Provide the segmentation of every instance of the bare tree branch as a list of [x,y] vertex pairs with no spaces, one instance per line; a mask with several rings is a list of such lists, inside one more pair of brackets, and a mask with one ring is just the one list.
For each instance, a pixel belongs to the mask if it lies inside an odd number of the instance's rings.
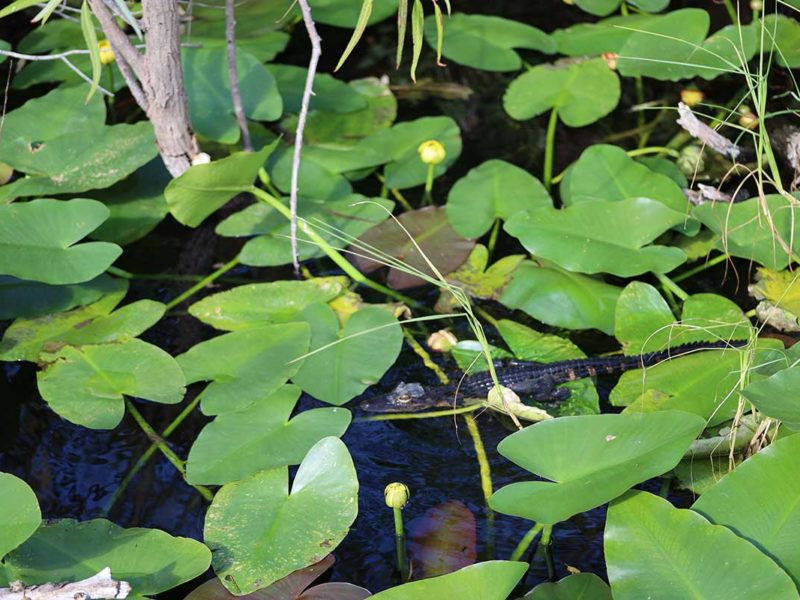
[[235,35],[235,29],[236,23],[235,19],[234,6],[235,0],[226,0],[225,12],[226,26],[226,41],[228,65],[228,69],[232,99],[235,115],[241,131],[243,146],[244,150],[249,151],[253,150],[250,134],[247,121],[243,107],[240,88],[237,71]]
[[127,84],[130,91],[138,105],[147,113],[149,109],[149,103],[132,69],[121,55],[115,58],[117,65]]
[[[39,61],[61,60],[69,68],[85,81],[90,84],[93,83],[91,78],[85,74],[66,57],[72,55],[90,54],[88,50],[71,50],[56,54],[46,55],[33,55],[4,50],[0,49],[0,55],[23,60],[27,60],[32,62]],[[113,96],[112,92],[98,85],[97,89],[106,96]]]
[[14,582],[7,588],[0,588],[0,600],[74,600],[78,598],[97,599],[109,599],[124,600],[132,590],[128,582],[112,580],[110,568],[106,567],[95,575],[80,581],[65,583],[49,583],[38,585],[26,586],[18,581]]
[[313,93],[313,84],[321,52],[321,39],[317,32],[309,4],[307,0],[298,0],[312,48],[297,126],[296,128],[290,192],[290,204],[291,216],[290,229],[293,264],[296,274],[299,274],[299,262],[297,248],[297,210],[298,182],[304,130],[310,102],[310,98]]

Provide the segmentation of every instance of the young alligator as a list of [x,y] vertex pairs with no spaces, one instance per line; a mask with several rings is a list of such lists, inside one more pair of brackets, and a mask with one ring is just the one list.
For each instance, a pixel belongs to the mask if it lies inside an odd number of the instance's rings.
[[[571,392],[568,388],[557,388],[559,384],[604,374],[617,374],[630,370],[648,367],[669,359],[699,351],[740,347],[746,345],[748,341],[695,342],[660,351],[628,356],[622,355],[568,360],[548,363],[517,361],[499,361],[494,364],[499,383],[520,395],[541,402],[566,400]],[[415,412],[436,407],[452,407],[457,400],[465,398],[485,398],[494,385],[489,372],[483,372],[445,386],[424,386],[418,383],[401,383],[388,394],[367,399],[361,402],[360,406],[364,411],[389,413],[396,412]]]

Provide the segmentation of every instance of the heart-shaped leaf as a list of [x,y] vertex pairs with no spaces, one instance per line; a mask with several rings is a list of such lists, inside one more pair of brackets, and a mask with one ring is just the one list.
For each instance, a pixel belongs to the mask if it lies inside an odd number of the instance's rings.
[[584,329],[595,328],[609,334],[613,333],[615,306],[622,289],[595,278],[555,268],[540,267],[531,262],[526,262],[519,266],[500,298],[500,302],[511,308],[522,310],[531,316],[550,325],[572,329]]
[[532,425],[505,438],[497,448],[501,454],[527,470],[552,481],[533,481],[512,483],[495,492],[489,501],[494,510],[548,524],[553,524],[612,500],[636,484],[662,474],[674,467],[705,426],[705,421],[695,415],[676,411],[635,415],[612,414],[565,417]]
[[135,528],[124,529],[104,519],[81,522],[70,519],[63,519],[50,524],[42,525],[30,539],[6,558],[17,577],[29,585],[49,582],[78,581],[92,576],[109,566],[115,579],[130,583],[133,594],[140,597],[159,593],[173,588],[200,575],[207,570],[211,561],[211,553],[205,545],[189,538],[175,537],[156,529]]
[[700,514],[688,509],[676,509],[666,500],[645,492],[634,491],[614,502],[609,507],[604,538],[604,548],[613,597],[620,600],[637,599],[645,597],[715,599],[724,597],[794,599],[799,597],[791,578],[767,556],[726,527],[711,524]]
[[594,573],[578,573],[566,577],[555,583],[547,582],[538,585],[522,598],[530,600],[612,600],[611,591],[608,585]]
[[[393,364],[400,352],[403,336],[399,325],[394,317],[385,309],[376,307],[366,307],[351,315],[341,330],[336,313],[328,305],[316,304],[308,307],[301,316],[311,325],[311,351],[317,351],[306,357],[301,368],[293,377],[293,381],[305,391],[319,400],[336,405],[342,405],[362,392],[371,385],[378,382],[383,375]],[[320,377],[320,373],[326,373],[326,377]]]
[[[522,67],[522,59],[514,48],[529,49],[551,54],[555,52],[555,42],[544,32],[527,24],[495,16],[459,13],[454,14],[447,20],[446,29],[442,47],[442,55],[446,58],[467,66],[492,71],[515,71]],[[425,39],[431,47],[437,47],[437,32],[436,17],[432,15],[425,20]]]
[[[798,50],[798,40],[800,40],[800,25],[795,18],[777,14],[767,14],[763,20],[763,28],[766,38],[763,43],[765,47],[764,52],[768,52],[771,46],[775,46],[775,60],[779,65],[790,68],[796,68],[800,66],[800,50]],[[794,9],[799,9],[795,4]]]
[[591,274],[604,272],[623,277],[630,277],[651,271],[657,273],[669,272],[687,260],[685,253],[677,248],[649,244],[670,227],[683,223],[685,216],[656,201],[644,198],[633,198],[616,202],[582,202],[565,209],[543,208],[516,214],[505,223],[505,231],[519,239],[528,251],[534,255],[554,262],[567,270]]
[[122,251],[118,246],[104,242],[77,243],[99,226],[109,215],[108,209],[100,203],[93,200],[77,199],[66,201],[39,199],[0,207],[0,273],[24,279],[52,284],[72,284],[87,281],[101,274],[115,261]]
[[552,206],[552,199],[540,181],[520,168],[501,160],[493,160],[485,162],[471,170],[452,187],[448,195],[447,216],[454,229],[463,236],[470,238],[476,238],[486,233],[496,219],[507,219],[518,212],[536,208]]
[[48,366],[37,374],[38,389],[42,397],[55,412],[71,422],[94,429],[113,429],[120,423],[124,415],[124,395],[164,404],[176,404],[182,400],[185,390],[185,380],[180,368],[172,357],[160,348],[137,339],[132,339],[122,343],[114,344],[84,345],[80,347],[66,346],[55,354],[46,354],[41,357],[49,361]]
[[310,450],[299,467],[290,494],[288,486],[288,473],[285,467],[259,472],[245,480],[225,485],[217,493],[206,515],[204,538],[213,552],[214,572],[232,593],[243,595],[267,586],[295,571],[317,562],[334,550],[347,533],[357,514],[358,496],[358,483],[354,466],[346,447],[338,438],[330,437],[321,440]]
[[298,371],[303,361],[292,361],[307,353],[310,335],[308,324],[303,323],[288,323],[279,325],[266,325],[228,333],[197,344],[177,359],[186,376],[187,383],[211,381],[203,392],[200,409],[207,415],[215,415],[245,409],[260,399],[273,393]]
[[[348,113],[361,110],[367,107],[367,102],[365,98],[345,82],[325,73],[316,73],[313,84],[314,94],[310,102],[310,110],[324,111],[336,113]],[[286,112],[299,113],[304,89],[306,82],[307,68],[292,65],[270,64],[266,68],[274,77],[283,100],[283,106]]]
[[675,323],[675,318],[669,306],[656,288],[644,282],[634,281],[624,288],[620,295],[616,305],[614,334],[629,355],[658,350],[667,346],[674,332],[671,326]]
[[119,289],[120,281],[112,279],[105,273],[87,282],[69,285],[52,285],[5,276],[0,276],[0,319],[29,318],[67,310],[94,302],[104,295]]
[[350,423],[351,416],[349,410],[338,408],[323,408],[308,410],[290,419],[301,392],[297,386],[286,385],[270,395],[259,399],[250,407],[241,411],[225,413],[219,416],[201,431],[192,447],[187,461],[186,478],[189,483],[219,485],[242,479],[263,470],[298,464],[314,444],[324,437],[339,437],[345,432]]
[[208,296],[192,305],[189,309],[190,314],[207,324],[221,330],[234,331],[271,323],[283,323],[302,319],[297,316],[308,306],[315,303],[326,303],[344,292],[347,285],[347,279],[342,277],[318,277],[309,280],[301,281],[279,281],[239,286],[229,290]]
[[776,441],[744,462],[722,479],[695,502],[692,508],[714,523],[728,527],[741,537],[749,541],[779,564],[794,580],[796,584],[800,583],[800,551],[795,542],[800,532],[800,482],[796,476],[800,463],[800,436],[792,435]]
[[383,591],[371,597],[375,600],[430,600],[436,598],[457,598],[461,600],[506,600],[528,568],[527,563],[507,561],[488,561],[469,566],[447,575],[411,582]]
[[[239,140],[240,132],[234,112],[226,52],[225,47],[215,48],[186,48],[183,52],[183,61],[184,80],[192,126],[197,133],[209,139],[226,144],[234,144]],[[236,54],[237,71],[243,109],[246,116],[254,120],[273,121],[279,119],[283,111],[283,103],[273,76],[257,58],[239,48]]]
[[277,141],[256,152],[238,152],[220,160],[193,166],[169,183],[164,192],[165,197],[171,213],[179,222],[192,227],[196,227],[215,211],[222,206],[237,194],[250,188],[260,168],[277,145]]
[[[399,224],[394,220],[389,220],[370,229],[360,237],[360,241],[400,260],[404,263],[422,272],[434,277],[425,257],[435,265],[441,274],[445,275],[454,271],[465,262],[474,246],[474,242],[459,235],[451,226],[443,207],[427,207],[404,213],[398,217]],[[426,283],[423,279],[409,273],[391,268],[387,280],[390,286],[396,289],[404,289]],[[357,256],[354,263],[363,271],[368,273],[382,267],[381,263]]]
[[614,110],[620,99],[620,83],[617,75],[601,57],[578,62],[571,62],[561,65],[541,65],[529,70],[514,80],[509,86],[503,98],[504,109],[515,120],[527,120],[551,110],[557,110],[560,120],[569,127],[580,127],[591,124]]
[[765,415],[781,421],[785,426],[793,431],[800,431],[800,407],[797,402],[795,394],[800,384],[800,366],[794,366],[787,369],[783,369],[766,379],[752,383],[745,388],[742,393],[757,409]]
[[32,489],[22,480],[8,473],[0,473],[0,558],[30,538],[42,523],[42,518],[37,499]]

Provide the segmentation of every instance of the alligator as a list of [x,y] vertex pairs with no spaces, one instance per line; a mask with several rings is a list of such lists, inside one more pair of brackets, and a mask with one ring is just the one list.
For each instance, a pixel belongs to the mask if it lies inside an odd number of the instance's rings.
[[[667,349],[638,355],[617,355],[567,360],[547,363],[512,360],[495,362],[495,369],[499,383],[521,396],[528,397],[537,402],[556,402],[566,400],[570,394],[569,389],[558,384],[599,375],[611,375],[651,366],[670,359],[699,351],[741,347],[748,344],[750,340],[735,340],[731,341],[694,342]],[[397,413],[402,412],[416,412],[435,407],[453,407],[459,400],[484,399],[495,384],[487,371],[474,375],[454,378],[455,383],[437,386],[425,386],[417,382],[408,383],[402,382],[387,394],[366,399],[360,403],[360,408],[369,412]]]

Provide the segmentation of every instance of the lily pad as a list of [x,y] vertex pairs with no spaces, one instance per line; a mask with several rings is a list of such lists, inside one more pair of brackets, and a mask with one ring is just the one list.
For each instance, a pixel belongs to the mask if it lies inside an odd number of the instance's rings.
[[284,323],[301,319],[300,315],[305,308],[314,303],[326,303],[346,291],[347,281],[345,277],[319,277],[303,281],[279,281],[239,286],[229,290],[208,296],[192,305],[189,309],[190,314],[207,324],[224,331],[235,331],[272,323]]
[[518,238],[530,253],[537,257],[552,261],[570,271],[592,274],[604,272],[623,277],[630,277],[648,272],[667,273],[686,261],[686,255],[678,248],[649,244],[670,227],[683,223],[685,216],[656,201],[644,198],[632,198],[615,202],[582,202],[565,209],[543,208],[516,214],[507,221],[504,228],[511,235]]
[[8,473],[0,473],[0,558],[24,542],[38,529],[42,522],[42,518],[37,499],[32,489],[22,480]]
[[[446,23],[442,51],[444,57],[455,62],[479,69],[494,71],[517,71],[523,66],[522,59],[514,48],[533,50],[551,54],[556,50],[555,43],[546,33],[527,24],[495,16],[475,14],[468,14],[457,12],[448,19]],[[431,15],[425,21],[424,35],[427,42],[434,49],[437,45],[437,29],[435,16]]]
[[[775,60],[781,66],[792,68],[800,67],[800,50],[798,50],[798,40],[800,40],[800,25],[796,19],[784,15],[770,14],[764,17],[763,25],[765,32],[765,53],[773,44],[775,48]],[[795,6],[795,11],[799,8]],[[770,43],[770,39],[775,41]]]
[[[350,29],[356,25],[362,5],[362,0],[310,0],[309,4],[316,21],[328,25]],[[377,23],[397,13],[398,5],[398,0],[387,0],[375,4],[367,22],[369,24]],[[297,7],[296,10],[299,16],[300,11]]]
[[667,346],[673,334],[674,316],[667,303],[656,288],[643,282],[634,281],[624,288],[618,299],[616,307],[614,335],[622,344],[626,354],[640,354],[661,349]]
[[299,464],[308,451],[322,438],[331,436],[338,437],[344,434],[350,423],[351,417],[349,410],[338,408],[320,408],[305,411],[290,419],[291,414],[301,394],[300,388],[287,384],[268,396],[259,399],[250,407],[241,411],[224,413],[203,428],[192,447],[187,461],[186,478],[189,483],[219,485],[246,478],[262,470]]
[[454,229],[463,236],[470,238],[480,237],[488,231],[497,218],[505,220],[518,212],[543,207],[552,207],[552,199],[540,181],[522,169],[504,161],[494,159],[485,162],[471,170],[452,187],[448,195],[447,216]]
[[124,415],[124,396],[138,398],[164,404],[176,404],[181,401],[185,392],[185,380],[180,368],[173,358],[160,348],[137,339],[133,339],[117,344],[84,345],[80,347],[67,346],[54,354],[43,356],[49,363],[45,369],[37,374],[38,389],[42,397],[55,412],[71,422],[93,429],[113,429],[120,423]]
[[[239,140],[240,132],[234,113],[225,47],[215,48],[190,48],[183,51],[184,80],[192,125],[197,133],[209,139],[226,144],[234,144]],[[277,121],[283,112],[283,103],[273,76],[255,56],[239,49],[236,56],[238,78],[244,114],[252,120]]]
[[794,475],[800,467],[800,435],[791,435],[776,441],[747,460],[723,478],[695,502],[692,508],[714,523],[728,527],[740,537],[749,541],[781,566],[793,579],[796,585],[800,583],[800,552],[795,542],[800,531],[800,483]]
[[329,404],[342,405],[361,393],[368,387],[377,382],[396,360],[402,345],[402,331],[395,318],[386,309],[375,307],[366,307],[351,315],[342,329],[335,312],[328,305],[316,304],[304,309],[302,317],[311,325],[311,352],[317,351],[305,358],[301,367],[293,377],[293,382],[314,397]]
[[357,514],[358,486],[355,469],[346,447],[338,438],[330,437],[321,440],[309,451],[298,470],[289,493],[287,467],[261,471],[244,480],[223,486],[217,493],[206,515],[204,538],[213,552],[214,572],[232,593],[243,595],[265,587],[295,571],[317,562],[332,551],[346,535]]
[[495,492],[489,500],[494,510],[547,524],[554,524],[614,499],[636,484],[662,474],[674,467],[705,426],[705,421],[697,416],[676,411],[635,415],[608,414],[565,417],[542,422],[508,436],[497,446],[500,453],[523,468],[551,481],[532,481],[512,483]]
[[104,295],[118,289],[119,283],[107,275],[103,274],[84,283],[67,285],[52,285],[5,276],[0,276],[0,319],[29,318],[67,310],[94,302]]
[[650,15],[633,14],[625,16],[615,16],[591,23],[580,23],[567,28],[555,30],[551,35],[557,45],[559,54],[576,57],[591,55],[597,56],[606,53],[618,53],[634,30],[640,29],[645,26],[654,18]]
[[568,127],[582,127],[595,122],[615,109],[620,99],[620,83],[617,75],[602,58],[550,65],[541,65],[529,70],[514,80],[509,86],[503,98],[504,109],[515,120],[527,120],[554,109],[558,111],[559,119]]
[[525,262],[517,269],[511,282],[505,289],[499,301],[510,308],[522,310],[531,316],[547,324],[572,329],[584,329],[595,328],[609,334],[613,333],[615,306],[622,289],[595,278],[555,268],[540,267],[531,262]]
[[[428,265],[425,257],[433,263],[442,275],[453,272],[465,262],[474,246],[474,242],[459,235],[450,224],[447,218],[446,210],[442,207],[427,207],[404,213],[395,220],[389,220],[370,229],[360,237],[360,242],[373,247],[432,277],[435,276]],[[396,289],[404,289],[424,284],[424,280],[414,275],[391,268],[387,280],[390,286]],[[383,266],[378,262],[357,256],[354,263],[363,271],[369,273]]]
[[307,352],[309,343],[309,326],[304,323],[287,323],[279,325],[266,325],[228,333],[197,344],[177,359],[186,376],[187,384],[202,381],[210,382],[202,394],[201,409],[205,415],[216,415],[248,408],[260,399],[273,393],[298,371],[303,361],[291,362]]
[[530,592],[523,597],[530,600],[612,600],[611,591],[608,585],[594,573],[578,573],[566,577],[555,583],[547,582],[538,585]]
[[98,202],[85,199],[63,201],[48,199],[39,199],[0,207],[0,273],[34,281],[52,284],[72,284],[87,281],[100,275],[115,261],[122,251],[118,246],[104,242],[77,243],[99,226],[109,215],[108,209]]
[[98,519],[82,522],[71,519],[63,519],[41,526],[30,539],[6,558],[17,577],[29,585],[57,581],[78,581],[92,576],[109,566],[115,579],[129,582],[135,596],[152,595],[171,589],[200,575],[207,570],[211,561],[211,553],[205,545],[189,538],[175,537],[156,529],[134,528],[124,529],[104,519]]
[[700,514],[688,509],[676,509],[666,500],[646,492],[634,491],[613,503],[608,510],[604,547],[613,597],[622,600],[646,597],[714,599],[724,597],[765,597],[779,599],[798,599],[798,594],[790,577],[767,556],[726,527],[711,524]]
[[[311,99],[309,109],[337,113],[347,113],[357,111],[367,107],[367,102],[365,98],[345,82],[325,73],[316,73],[313,85],[314,95]],[[282,98],[285,111],[296,113],[300,111],[302,96],[306,82],[307,68],[291,65],[271,64],[266,67],[275,79]]]
[[787,427],[793,431],[800,431],[800,409],[795,398],[797,387],[800,382],[800,366],[794,366],[790,368],[781,370],[766,379],[752,383],[745,388],[742,393],[760,412],[769,417],[779,420]]

